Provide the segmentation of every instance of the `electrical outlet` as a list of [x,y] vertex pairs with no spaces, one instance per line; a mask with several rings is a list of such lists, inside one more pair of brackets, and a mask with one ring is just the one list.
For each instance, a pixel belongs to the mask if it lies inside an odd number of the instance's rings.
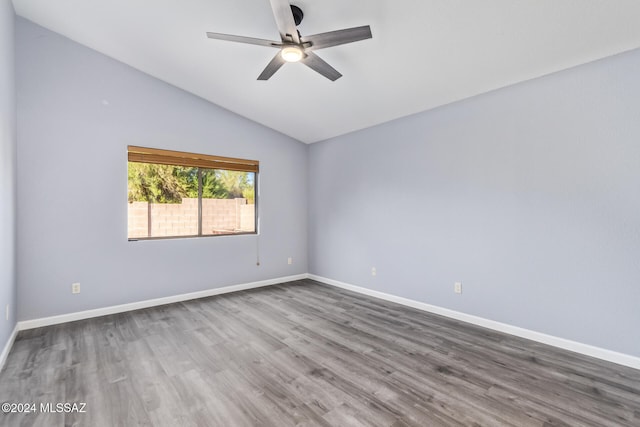
[[288,264],[291,265],[292,265],[293,262],[292,257],[289,257],[288,260]]
[[72,286],[72,293],[75,294],[79,294],[80,292],[80,283],[73,283]]
[[454,285],[454,292],[458,294],[461,294],[462,292],[462,286],[461,282],[455,282]]
[[372,267],[371,271],[371,275],[374,276],[378,275],[377,274],[377,271],[375,267]]

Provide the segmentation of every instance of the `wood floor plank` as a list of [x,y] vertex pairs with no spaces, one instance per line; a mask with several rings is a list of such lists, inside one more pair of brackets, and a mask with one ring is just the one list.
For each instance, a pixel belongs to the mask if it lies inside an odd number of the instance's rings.
[[387,426],[531,426],[640,426],[640,371],[399,305],[306,280],[293,282],[20,332],[0,374],[0,402],[41,403],[86,402],[86,413],[64,413],[0,414],[0,426]]

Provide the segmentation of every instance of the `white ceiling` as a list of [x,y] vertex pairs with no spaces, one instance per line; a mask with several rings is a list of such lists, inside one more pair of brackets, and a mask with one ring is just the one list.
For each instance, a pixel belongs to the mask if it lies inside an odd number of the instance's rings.
[[301,64],[286,64],[269,81],[256,81],[257,77],[276,52],[272,48],[207,39],[207,31],[278,40],[279,35],[268,0],[184,0],[180,1],[138,0],[13,0],[16,14],[160,79],[306,143],[310,143],[333,137],[621,52],[640,47],[640,0],[406,0],[401,2],[388,0],[291,0],[306,14],[299,28],[302,36],[356,26],[371,25],[373,39],[316,51],[319,55],[344,75],[334,83]]

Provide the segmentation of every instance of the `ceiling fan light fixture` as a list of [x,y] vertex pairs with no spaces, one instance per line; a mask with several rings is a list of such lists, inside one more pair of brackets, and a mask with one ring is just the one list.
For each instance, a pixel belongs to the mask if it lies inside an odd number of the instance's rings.
[[287,62],[298,62],[303,58],[304,54],[301,48],[297,46],[286,46],[281,49],[281,57]]

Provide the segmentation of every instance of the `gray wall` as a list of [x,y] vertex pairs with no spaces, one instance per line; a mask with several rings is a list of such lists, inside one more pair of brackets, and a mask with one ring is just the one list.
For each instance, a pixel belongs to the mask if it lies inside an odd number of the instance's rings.
[[[561,337],[639,356],[640,244],[640,88],[640,51],[621,55],[307,147],[287,137],[242,118],[19,18],[17,22],[18,152],[18,260],[19,318],[24,320],[301,273],[311,273]],[[126,146],[130,144],[260,159],[261,267],[255,267],[256,236],[243,236],[139,242],[126,241]],[[2,179],[0,303],[15,302],[14,244],[15,148],[12,49],[12,12],[9,1],[3,1],[0,53]],[[15,324],[13,320],[0,329],[1,344]],[[463,281],[463,295],[453,294],[453,281]],[[82,294],[71,295],[70,284],[82,282]],[[294,266],[286,265],[287,256],[294,256]],[[369,274],[373,265],[379,272],[375,278]]]
[[[16,108],[14,62],[14,30],[15,14],[10,0],[0,0],[0,353],[8,341],[16,322],[15,314],[16,310],[16,236],[15,232],[16,210]],[[5,310],[8,303],[10,307],[10,317],[8,322],[5,318]]]
[[[306,192],[307,146],[290,138],[238,116],[22,19],[18,17],[16,25],[18,136],[18,283],[19,319],[24,320],[303,273],[307,271],[307,207]],[[253,235],[137,242],[127,242],[127,144],[260,160],[261,164],[260,185],[261,267],[256,266],[257,237]],[[82,292],[77,295],[71,294],[71,282],[81,282]],[[294,256],[294,265],[287,265],[288,256]]]
[[[310,273],[560,337],[640,357],[640,91],[640,51],[633,51],[348,135],[310,146],[309,253]],[[463,293],[457,296],[453,291],[454,281],[462,281]],[[377,267],[377,277],[371,277],[371,266]]]

